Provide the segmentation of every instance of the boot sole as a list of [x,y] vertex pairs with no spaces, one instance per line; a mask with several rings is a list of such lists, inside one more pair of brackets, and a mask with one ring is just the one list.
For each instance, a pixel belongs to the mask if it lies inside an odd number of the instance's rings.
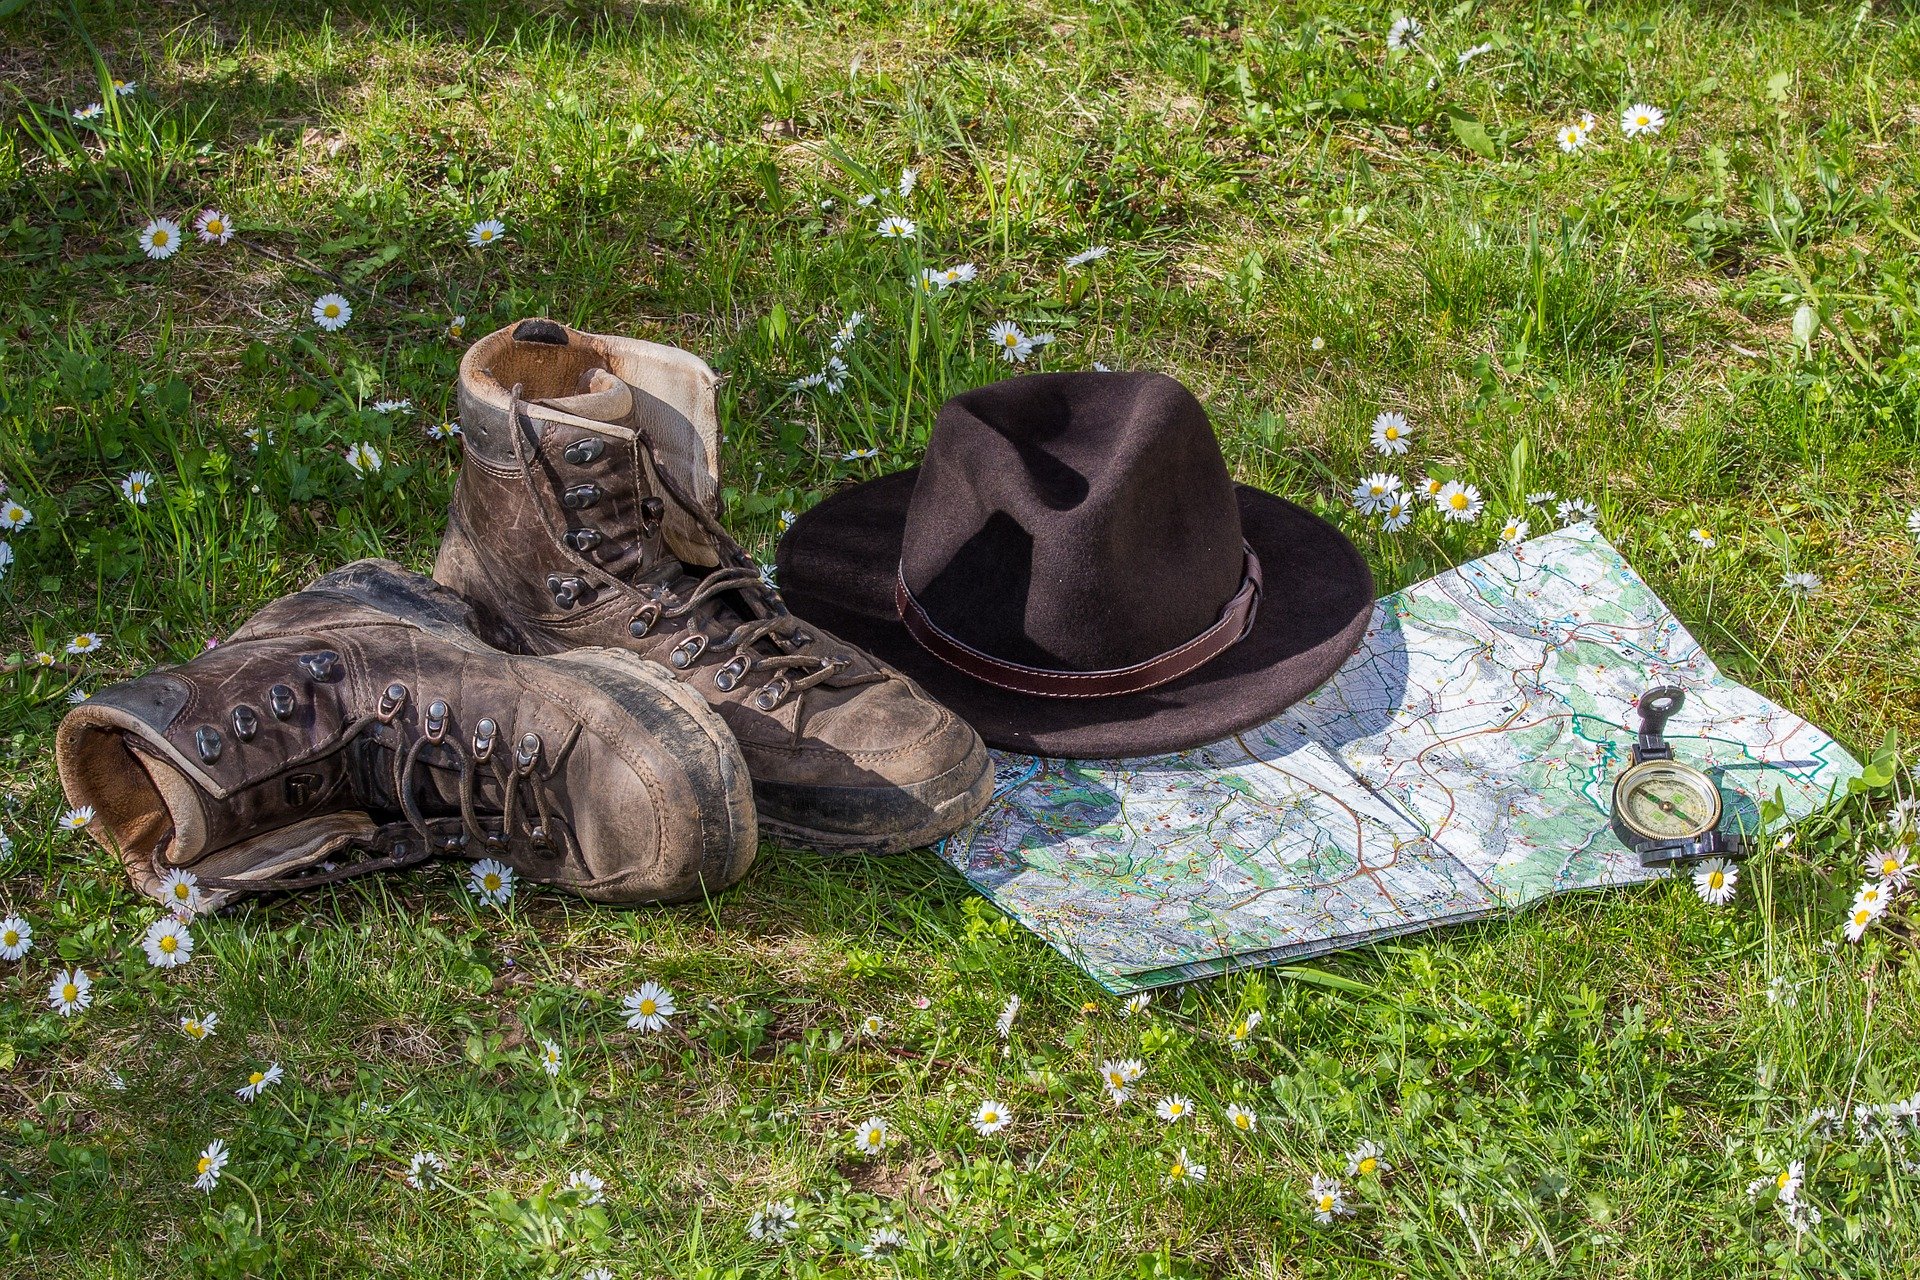
[[[753,785],[762,835],[783,843],[826,852],[896,853],[937,843],[980,815],[994,796],[994,764],[983,746],[977,745],[965,761],[944,773],[921,783],[887,787],[794,786],[755,779]],[[811,814],[831,815],[841,823],[852,817],[868,829],[850,832],[845,826],[823,827],[806,821]]]

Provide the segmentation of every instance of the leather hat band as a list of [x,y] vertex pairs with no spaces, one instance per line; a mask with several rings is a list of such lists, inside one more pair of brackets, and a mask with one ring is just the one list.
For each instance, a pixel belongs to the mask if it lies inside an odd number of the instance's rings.
[[1242,584],[1214,624],[1192,639],[1160,655],[1123,668],[1097,671],[1052,670],[1008,662],[985,654],[939,628],[896,572],[895,607],[908,632],[923,649],[946,665],[976,680],[1015,692],[1049,698],[1099,698],[1135,693],[1169,683],[1199,668],[1237,643],[1250,630],[1258,605],[1262,582],[1260,563],[1250,545],[1243,544],[1245,558]]

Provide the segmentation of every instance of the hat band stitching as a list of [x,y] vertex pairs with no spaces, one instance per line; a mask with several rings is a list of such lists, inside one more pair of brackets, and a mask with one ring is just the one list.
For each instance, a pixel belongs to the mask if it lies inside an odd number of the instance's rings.
[[1129,667],[1089,672],[1053,670],[1009,662],[984,653],[938,627],[905,583],[903,567],[896,572],[895,609],[909,634],[931,656],[966,676],[1008,691],[1052,698],[1103,698],[1140,692],[1174,681],[1205,665],[1245,637],[1252,628],[1262,588],[1261,565],[1251,546],[1243,541],[1245,558],[1242,584],[1214,624],[1182,645]]

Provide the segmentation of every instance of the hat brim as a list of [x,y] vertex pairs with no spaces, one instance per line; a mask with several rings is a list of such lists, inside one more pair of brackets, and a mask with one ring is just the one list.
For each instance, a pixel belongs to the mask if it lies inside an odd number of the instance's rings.
[[1091,759],[1145,756],[1197,747],[1264,722],[1322,685],[1356,649],[1373,611],[1373,577],[1358,550],[1335,526],[1293,503],[1248,486],[1236,486],[1244,536],[1261,561],[1264,583],[1253,625],[1245,637],[1206,665],[1175,681],[1140,693],[1103,698],[1048,698],[1008,691],[963,675],[929,654],[911,637],[895,611],[894,587],[906,518],[919,471],[915,467],[855,486],[823,501],[795,522],[776,551],[779,590],[794,614],[882,658],[921,684],[929,694],[969,722],[991,747],[1042,756]]

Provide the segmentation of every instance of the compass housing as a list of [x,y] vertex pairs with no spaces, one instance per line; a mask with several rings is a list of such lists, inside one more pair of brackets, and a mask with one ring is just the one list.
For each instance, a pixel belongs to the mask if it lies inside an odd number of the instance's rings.
[[1672,759],[1645,759],[1631,766],[1616,780],[1612,807],[1615,826],[1624,843],[1636,849],[1643,844],[1692,840],[1717,828],[1723,815],[1723,802],[1714,780],[1701,770]]

